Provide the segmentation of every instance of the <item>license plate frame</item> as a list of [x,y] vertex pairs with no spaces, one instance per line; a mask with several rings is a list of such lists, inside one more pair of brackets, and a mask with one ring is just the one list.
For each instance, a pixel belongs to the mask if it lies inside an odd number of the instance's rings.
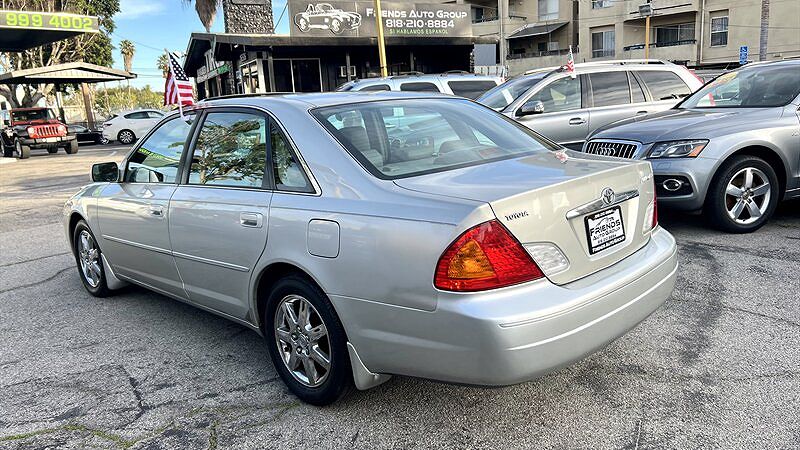
[[[596,254],[622,243],[626,240],[626,235],[621,206],[615,206],[588,215],[584,217],[584,226],[586,234],[588,248],[590,255]],[[604,236],[592,238],[593,231],[602,225],[607,224],[610,220],[612,229],[609,231],[609,235],[606,239]]]

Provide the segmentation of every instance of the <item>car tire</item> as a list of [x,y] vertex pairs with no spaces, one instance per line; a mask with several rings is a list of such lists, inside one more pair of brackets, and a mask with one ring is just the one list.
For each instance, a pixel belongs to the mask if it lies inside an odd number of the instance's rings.
[[755,156],[745,155],[737,155],[725,162],[718,170],[710,185],[706,201],[706,216],[711,225],[720,230],[731,233],[751,233],[764,225],[774,212],[780,199],[779,180],[773,168],[764,160]]
[[31,152],[30,146],[24,145],[22,145],[19,141],[15,141],[15,150],[17,154],[17,158],[22,159],[26,159],[30,157],[30,150]]
[[121,143],[125,145],[129,145],[133,143],[136,139],[136,137],[132,130],[125,129],[118,132],[117,140]]
[[5,145],[5,142],[4,144],[0,138],[0,146],[2,150],[3,157],[13,157],[14,155],[14,148],[10,146]]
[[58,149],[58,147],[49,147],[46,149],[49,154],[53,154],[57,153]]
[[80,220],[75,227],[72,238],[73,250],[80,278],[86,290],[92,295],[96,297],[107,297],[111,292],[108,288],[103,264],[102,253],[92,231],[84,220]]
[[340,20],[338,19],[333,19],[330,25],[330,29],[333,34],[338,35],[342,32],[342,24]]
[[[313,283],[299,275],[290,275],[277,282],[269,294],[263,318],[263,328],[271,359],[276,370],[291,392],[304,402],[319,406],[331,404],[345,395],[352,389],[353,381],[345,331],[332,305],[325,294]],[[329,363],[327,370],[321,362],[326,358]],[[294,313],[294,321],[287,312],[289,308]],[[317,380],[313,378],[310,373],[316,374]]]
[[75,154],[78,152],[79,148],[79,144],[77,139],[71,141],[67,147],[65,147],[65,150],[67,154]]

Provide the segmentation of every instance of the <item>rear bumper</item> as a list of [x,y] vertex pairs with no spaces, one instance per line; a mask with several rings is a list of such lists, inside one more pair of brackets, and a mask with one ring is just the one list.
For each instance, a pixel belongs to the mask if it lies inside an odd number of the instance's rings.
[[596,351],[624,334],[650,315],[670,296],[675,284],[677,261],[675,239],[667,232],[659,227],[646,246],[622,261],[586,278],[561,286],[543,280],[480,294],[440,293],[437,310],[430,312],[332,295],[332,300],[345,326],[349,340],[357,350],[364,364],[371,372],[414,376],[450,382],[480,385],[509,385],[529,380],[576,361]]

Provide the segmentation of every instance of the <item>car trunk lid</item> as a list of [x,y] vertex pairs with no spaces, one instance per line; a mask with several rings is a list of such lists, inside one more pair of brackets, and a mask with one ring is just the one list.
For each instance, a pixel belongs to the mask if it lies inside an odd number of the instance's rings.
[[[569,283],[609,266],[633,253],[644,245],[649,238],[649,232],[642,232],[648,206],[654,198],[652,172],[648,163],[605,158],[571,152],[561,151],[541,153],[514,159],[396,180],[396,184],[404,188],[417,191],[485,202],[489,204],[500,222],[524,245],[547,243],[556,245],[569,261],[569,269],[546,275],[555,284]],[[602,236],[605,228],[614,233],[620,231],[606,225],[620,218],[625,237]],[[603,192],[608,189],[613,190],[615,199],[604,203]],[[603,245],[603,239],[622,241],[617,243]],[[594,230],[594,241],[590,238],[587,227]]]

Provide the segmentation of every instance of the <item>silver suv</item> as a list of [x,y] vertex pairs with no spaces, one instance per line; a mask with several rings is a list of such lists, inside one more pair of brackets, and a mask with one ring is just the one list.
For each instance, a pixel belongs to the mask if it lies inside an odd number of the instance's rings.
[[504,82],[503,77],[481,75],[458,71],[439,74],[425,74],[417,73],[379,78],[371,78],[351,81],[340,86],[336,91],[402,91],[425,92],[438,92],[473,99]]
[[575,78],[563,68],[538,69],[512,79],[480,96],[477,101],[498,111],[556,142],[573,149],[580,149],[587,136],[596,130],[613,122],[628,118],[668,109],[700,87],[703,82],[685,67],[658,60],[625,60],[575,64]]

